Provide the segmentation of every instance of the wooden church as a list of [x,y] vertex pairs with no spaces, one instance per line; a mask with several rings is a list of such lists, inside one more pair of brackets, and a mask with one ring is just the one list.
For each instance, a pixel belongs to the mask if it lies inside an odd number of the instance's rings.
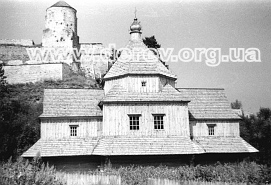
[[177,78],[159,59],[156,55],[145,46],[141,37],[141,26],[136,17],[130,27],[130,40],[125,50],[104,77],[105,83],[104,89],[44,89],[43,113],[40,117],[41,123],[41,138],[21,156],[27,158],[34,157],[39,153],[43,160],[55,165],[58,169],[67,170],[86,170],[95,168],[109,161],[114,166],[133,164],[150,165],[178,165],[188,162],[192,157],[198,162],[234,159],[244,156],[257,150],[242,139],[239,132],[239,116],[233,112],[225,95],[224,89],[208,88],[175,88]]

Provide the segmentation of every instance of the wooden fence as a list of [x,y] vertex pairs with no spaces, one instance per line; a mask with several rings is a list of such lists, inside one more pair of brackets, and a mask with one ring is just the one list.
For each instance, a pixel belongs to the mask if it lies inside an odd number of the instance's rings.
[[120,176],[110,175],[95,175],[84,173],[57,173],[57,177],[63,179],[65,183],[66,181],[67,183],[67,185],[121,185],[121,178]]
[[183,181],[181,182],[176,180],[162,179],[148,179],[148,185],[246,185],[246,183],[234,183],[218,182],[210,182],[194,181]]
[[[94,175],[83,173],[82,174],[78,173],[60,173],[58,172],[56,177],[60,178],[69,185],[121,185],[121,178],[120,176],[108,175]],[[211,182],[191,181],[183,181],[181,182],[176,180],[162,179],[153,179],[149,178],[147,184],[148,185],[234,185],[232,184],[237,185],[235,184],[242,185],[247,185],[244,183],[235,183],[215,182]],[[14,185],[14,181],[11,179],[3,177],[0,176],[0,184],[9,185]]]
[[[57,176],[67,182],[67,185],[121,185],[121,178],[120,176],[110,175],[95,175],[84,173],[58,173]],[[244,183],[235,183],[215,182],[211,182],[191,181],[183,181],[181,182],[176,180],[162,179],[155,179],[149,178],[147,184],[148,185],[230,185],[234,184],[243,185],[247,185]]]

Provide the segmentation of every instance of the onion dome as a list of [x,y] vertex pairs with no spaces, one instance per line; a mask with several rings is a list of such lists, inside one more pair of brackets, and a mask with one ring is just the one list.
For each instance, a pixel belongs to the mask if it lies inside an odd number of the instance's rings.
[[136,17],[135,18],[133,22],[130,27],[130,33],[135,33],[136,32],[141,33],[141,30],[142,28],[139,21],[138,21]]

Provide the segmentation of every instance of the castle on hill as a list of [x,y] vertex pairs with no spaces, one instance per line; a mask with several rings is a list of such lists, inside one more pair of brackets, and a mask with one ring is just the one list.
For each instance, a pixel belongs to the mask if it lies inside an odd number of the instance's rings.
[[[14,84],[19,83],[25,83],[49,80],[62,80],[68,77],[70,73],[79,71],[95,79],[105,75],[109,68],[110,62],[110,55],[100,52],[106,48],[100,43],[80,43],[78,34],[77,33],[77,21],[76,10],[64,1],[60,1],[46,9],[45,24],[45,28],[42,35],[42,41],[41,45],[35,45],[33,41],[24,39],[20,40],[10,39],[0,39],[0,62],[4,64],[4,68],[8,83]],[[90,52],[85,52],[79,53],[79,56],[73,56],[76,51],[80,52],[80,50],[88,51]]]
[[[149,165],[162,165],[177,166],[193,159],[197,162],[218,161],[227,161],[239,159],[249,154],[259,151],[240,138],[239,125],[240,117],[232,110],[223,89],[211,88],[175,88],[177,78],[142,41],[141,34],[141,26],[136,17],[130,27],[130,39],[126,49],[134,54],[129,60],[124,60],[128,52],[123,52],[104,77],[105,83],[104,89],[45,89],[44,93],[43,112],[40,116],[41,124],[41,138],[21,156],[25,158],[32,158],[38,154],[46,161],[62,170],[71,171],[77,170],[84,171],[106,164],[109,160],[113,167],[132,164]],[[51,42],[57,42],[61,37],[57,37]],[[140,50],[149,51],[141,54]],[[51,31],[46,30],[46,35]],[[66,43],[75,44],[70,41]],[[152,57],[141,57],[147,55]]]

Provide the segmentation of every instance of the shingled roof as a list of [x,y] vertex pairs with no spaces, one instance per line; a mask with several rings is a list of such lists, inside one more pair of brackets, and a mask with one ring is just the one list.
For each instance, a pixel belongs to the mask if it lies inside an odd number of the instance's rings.
[[67,156],[90,155],[100,155],[104,156],[117,155],[160,155],[183,154],[195,154],[204,153],[203,149],[193,142],[191,141],[189,137],[173,136],[162,136],[158,137],[154,136],[128,137],[130,136],[109,136],[111,137],[93,138],[70,138],[55,140],[46,140],[40,139],[29,149],[21,156],[26,157],[35,157],[39,151],[41,157],[60,156]]
[[167,85],[163,87],[162,91],[158,92],[129,92],[121,86],[119,85],[115,85],[106,95],[102,101],[103,103],[108,102],[189,102],[190,100],[185,96],[184,96],[180,93],[174,88],[171,85],[167,84]]
[[21,157],[35,157],[39,152],[41,157],[62,156],[98,155],[104,156],[121,155],[165,155],[188,154],[218,153],[251,153],[259,151],[246,142],[240,137],[223,137],[211,136],[197,137],[192,140],[189,137],[177,136],[115,136],[105,136],[107,137],[81,138],[70,138],[54,140],[46,140],[40,139],[29,149]]
[[102,116],[102,112],[98,104],[104,96],[104,91],[99,89],[45,89],[44,91],[43,114],[39,117],[75,117]]
[[258,150],[253,147],[245,141],[240,137],[223,137],[212,136],[208,137],[196,137],[195,140],[204,150],[207,153],[245,153],[258,152]]
[[49,8],[54,7],[64,7],[71,8],[75,10],[74,8],[69,5],[69,4],[64,1],[58,1],[58,2],[54,4]]
[[190,119],[240,119],[240,117],[236,114],[234,112],[231,108],[226,96],[225,93],[224,89],[206,88],[177,88],[178,91],[184,96],[191,100],[188,105],[190,117]]
[[144,136],[136,137],[122,136],[117,137],[106,137],[101,140],[100,143],[95,150],[95,153],[97,150],[97,154],[104,155],[161,155],[184,154],[197,154],[204,153],[203,149],[193,142],[191,141],[189,137],[175,136],[162,136],[158,137],[152,136]]
[[177,77],[164,66],[157,56],[155,56],[153,52],[145,46],[145,45],[142,40],[138,40],[140,41],[129,41],[129,43],[126,48],[128,50],[124,50],[121,54],[121,55],[110,69],[108,73],[106,74],[104,78],[105,80],[122,76],[127,75],[143,74],[146,75],[152,74],[165,76],[170,78],[177,79]]
[[54,140],[45,140],[41,139],[36,142],[35,144],[24,153],[23,153],[22,157],[33,157],[37,155],[39,152],[41,157],[62,156],[69,156],[88,155],[92,155],[95,148],[98,142],[98,138],[65,138],[67,139],[62,138],[64,139]]

